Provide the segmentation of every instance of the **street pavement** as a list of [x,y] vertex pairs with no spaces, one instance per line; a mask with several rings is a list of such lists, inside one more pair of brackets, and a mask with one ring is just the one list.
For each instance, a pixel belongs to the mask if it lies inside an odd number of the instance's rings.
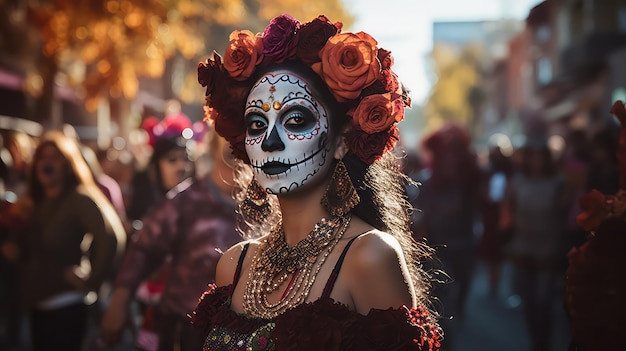
[[[504,265],[500,285],[495,294],[489,292],[487,272],[483,264],[477,264],[467,302],[464,320],[457,321],[452,351],[531,351],[523,317],[522,302],[512,289],[512,268],[508,265]],[[563,305],[562,299],[555,299],[552,312],[554,317],[551,351],[567,351],[570,339],[569,328]]]

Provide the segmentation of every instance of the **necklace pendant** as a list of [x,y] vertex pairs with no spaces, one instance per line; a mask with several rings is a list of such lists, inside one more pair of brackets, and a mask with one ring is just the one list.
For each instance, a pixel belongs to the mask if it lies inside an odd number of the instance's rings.
[[[290,249],[286,243],[281,223],[279,222],[256,252],[244,293],[244,311],[250,315],[266,319],[273,319],[288,310],[305,302],[312,286],[326,259],[348,228],[350,223],[350,216],[328,221],[323,217],[314,227],[307,237]],[[289,278],[289,282],[279,301],[275,303],[268,301],[268,296],[280,289]]]

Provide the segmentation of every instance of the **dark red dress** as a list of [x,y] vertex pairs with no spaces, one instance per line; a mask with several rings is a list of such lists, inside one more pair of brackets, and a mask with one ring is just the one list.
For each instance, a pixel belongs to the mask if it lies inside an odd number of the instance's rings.
[[233,284],[221,287],[212,284],[202,296],[196,309],[191,316],[192,323],[206,337],[203,351],[242,351],[273,350],[277,351],[296,350],[388,350],[414,350],[435,351],[439,349],[442,337],[442,331],[425,308],[410,309],[404,306],[400,308],[383,310],[373,309],[366,315],[351,311],[344,305],[333,300],[330,296],[333,286],[350,243],[344,250],[334,269],[321,297],[313,302],[301,304],[288,310],[274,319],[268,320],[238,314],[230,309],[231,295],[239,276],[241,265],[248,246],[242,252]]

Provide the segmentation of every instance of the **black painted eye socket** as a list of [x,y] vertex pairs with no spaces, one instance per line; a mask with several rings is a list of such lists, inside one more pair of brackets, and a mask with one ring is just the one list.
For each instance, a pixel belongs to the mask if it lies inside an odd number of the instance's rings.
[[288,111],[284,116],[284,126],[287,131],[294,133],[300,133],[307,132],[311,130],[316,126],[317,120],[314,114],[310,110],[298,107]]
[[266,131],[268,125],[267,121],[264,117],[257,114],[250,114],[245,117],[246,126],[247,134],[250,136],[258,136],[262,134]]

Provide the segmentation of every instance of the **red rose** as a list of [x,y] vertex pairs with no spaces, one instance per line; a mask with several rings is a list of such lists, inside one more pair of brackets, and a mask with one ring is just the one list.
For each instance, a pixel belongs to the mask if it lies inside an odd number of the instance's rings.
[[583,212],[577,215],[576,218],[577,223],[586,230],[591,231],[595,230],[606,217],[607,217],[608,213],[606,206],[606,196],[600,192],[594,189],[580,198],[580,206]]
[[221,57],[218,53],[214,51],[212,59],[207,59],[206,63],[199,63],[197,71],[198,71],[198,81],[200,85],[206,88],[206,95],[210,95],[215,91],[216,82],[219,78],[219,75],[223,73],[224,68]]
[[387,69],[388,70],[381,70],[380,74],[378,78],[374,83],[367,87],[363,89],[361,96],[366,96],[376,94],[381,94],[391,92],[396,94],[402,97],[402,88],[398,78],[396,74],[392,71]]
[[392,126],[392,127],[384,131],[372,134],[368,134],[356,128],[346,134],[346,142],[352,153],[356,154],[357,157],[368,164],[370,164],[382,157],[383,154],[393,148],[399,139],[399,132],[396,126]]
[[388,70],[393,66],[394,62],[393,56],[392,56],[390,51],[380,48],[379,47],[377,56],[381,65],[381,69],[384,70]]
[[619,119],[622,124],[626,124],[626,107],[623,101],[619,100],[615,101],[609,112]]
[[319,52],[326,43],[328,39],[339,32],[339,28],[329,20],[326,16],[322,15],[303,25],[298,33],[298,42],[296,50],[296,56],[303,62],[309,65],[322,60],[320,59]]

